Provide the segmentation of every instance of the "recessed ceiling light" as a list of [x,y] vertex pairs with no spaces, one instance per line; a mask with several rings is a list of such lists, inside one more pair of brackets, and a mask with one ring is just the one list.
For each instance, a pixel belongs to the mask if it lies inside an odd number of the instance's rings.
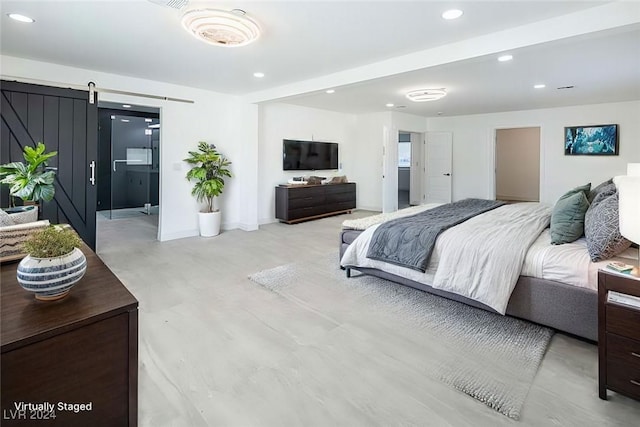
[[434,101],[442,98],[447,94],[445,89],[421,89],[419,90],[415,90],[407,93],[406,97],[412,101],[417,102],[421,102]]
[[121,122],[125,122],[126,123],[131,121],[127,119],[126,119],[121,119]]
[[21,14],[15,13],[8,13],[7,16],[14,20],[25,23],[33,23],[36,21],[35,20],[27,16]]
[[388,103],[384,106],[389,107],[394,107],[394,104],[392,103]]
[[149,123],[152,122],[152,119],[146,118],[145,117],[145,122]]
[[122,107],[125,108],[131,108],[131,105],[127,104],[123,104]]
[[546,87],[546,85],[544,84],[535,84],[534,87],[536,89],[541,89]]
[[458,9],[452,9],[444,12],[441,15],[443,19],[450,20],[456,19],[462,16],[463,15],[463,11]]
[[509,61],[513,59],[513,56],[508,54],[507,55],[503,55],[499,57],[498,56],[498,61],[503,62]]
[[183,15],[182,24],[185,30],[201,41],[218,46],[229,47],[236,47],[246,45],[256,40],[260,34],[260,29],[255,21],[246,16],[246,12],[239,9],[235,9],[230,11],[215,9],[196,9],[187,12]]
[[326,90],[326,92],[327,94],[331,94],[335,93],[335,90],[333,89],[330,89]]
[[262,78],[266,75],[262,72],[256,72],[252,74],[254,75],[253,76],[257,78]]

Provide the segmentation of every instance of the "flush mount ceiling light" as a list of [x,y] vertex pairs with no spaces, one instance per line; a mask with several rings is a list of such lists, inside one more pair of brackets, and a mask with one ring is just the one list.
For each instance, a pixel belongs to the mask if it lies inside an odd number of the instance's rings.
[[508,54],[504,55],[503,55],[499,57],[498,56],[498,61],[502,62],[506,62],[512,60],[513,58],[513,56]]
[[35,20],[27,16],[21,14],[15,13],[8,13],[7,16],[14,20],[25,23],[33,23],[36,21]]
[[188,11],[183,15],[182,22],[183,27],[191,34],[198,39],[207,43],[218,46],[233,47],[244,46],[256,40],[260,34],[260,30],[256,22],[246,16],[246,12],[236,9],[229,11],[214,9],[199,9]]
[[442,98],[447,94],[445,89],[421,89],[419,90],[415,90],[407,93],[406,96],[409,100],[416,102],[421,102],[434,101]]
[[392,103],[389,103],[385,104],[385,106],[391,108],[389,107],[394,107],[394,104]]
[[327,94],[331,94],[335,93],[335,90],[333,89],[329,89],[325,91]]
[[462,16],[463,15],[463,11],[458,9],[452,9],[444,12],[441,15],[443,19],[450,20],[456,19]]
[[536,89],[541,89],[546,87],[546,85],[544,84],[535,84],[534,87]]
[[265,77],[265,74],[262,72],[257,72],[253,73],[253,76],[257,78],[261,78]]

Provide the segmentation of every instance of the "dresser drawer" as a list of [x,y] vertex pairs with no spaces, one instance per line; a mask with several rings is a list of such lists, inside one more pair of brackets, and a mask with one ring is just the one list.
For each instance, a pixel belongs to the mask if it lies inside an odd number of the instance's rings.
[[324,189],[321,185],[316,187],[309,187],[293,188],[289,188],[287,192],[287,196],[289,200],[311,197],[325,196],[325,192]]
[[633,339],[640,341],[640,310],[620,306],[613,303],[606,303],[606,332],[613,333],[617,335]]
[[355,194],[352,192],[343,192],[345,193],[341,193],[327,194],[326,198],[326,202],[329,203],[336,203],[350,201],[355,199]]
[[640,398],[640,369],[627,366],[607,360],[607,387],[615,391],[622,393],[636,399]]
[[314,196],[308,196],[299,198],[289,199],[288,204],[289,209],[297,209],[316,206],[326,203],[326,198],[322,195],[316,195]]
[[325,190],[327,194],[350,193],[355,193],[355,183],[351,183],[347,184],[328,184],[324,186]]
[[289,210],[288,215],[288,220],[293,220],[319,215],[326,213],[326,210],[321,206],[310,206],[302,208],[294,209]]
[[607,362],[613,365],[618,365],[627,366],[634,369],[640,370],[640,341],[633,340],[613,334],[607,333],[606,341],[607,357]]

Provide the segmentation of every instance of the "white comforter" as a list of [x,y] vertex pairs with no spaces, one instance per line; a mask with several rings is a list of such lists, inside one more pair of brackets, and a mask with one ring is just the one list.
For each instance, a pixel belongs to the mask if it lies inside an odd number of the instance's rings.
[[511,294],[519,276],[525,255],[531,245],[549,224],[551,207],[537,203],[519,203],[501,207],[477,216],[444,232],[439,236],[425,273],[378,261],[370,260],[366,255],[371,237],[378,225],[367,228],[348,248],[341,261],[342,266],[350,266],[375,268],[479,301],[504,315]]

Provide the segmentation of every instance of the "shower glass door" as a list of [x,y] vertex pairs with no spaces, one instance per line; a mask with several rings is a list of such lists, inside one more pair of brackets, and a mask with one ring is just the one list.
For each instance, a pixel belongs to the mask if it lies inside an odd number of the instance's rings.
[[111,194],[109,218],[114,219],[145,215],[157,215],[159,200],[159,146],[159,123],[158,119],[126,115],[113,115],[111,122]]

